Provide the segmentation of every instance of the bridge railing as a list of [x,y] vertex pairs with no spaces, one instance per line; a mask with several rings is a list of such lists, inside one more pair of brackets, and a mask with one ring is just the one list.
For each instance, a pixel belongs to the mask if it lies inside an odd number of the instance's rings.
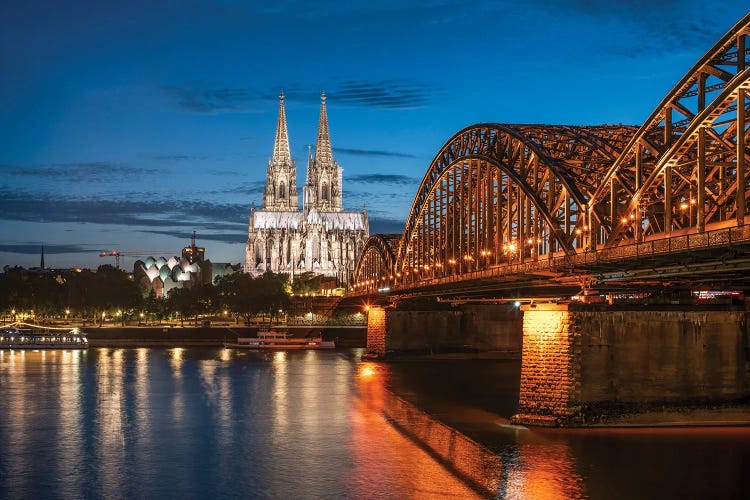
[[[404,290],[419,287],[441,285],[518,274],[536,274],[548,272],[555,274],[575,268],[586,268],[622,260],[723,247],[730,247],[734,244],[750,242],[750,225],[735,227],[721,228],[701,233],[695,233],[671,236],[640,242],[627,243],[611,248],[604,248],[593,251],[581,251],[570,256],[561,255],[520,262],[513,262],[457,274],[451,274],[439,277],[425,277],[412,281],[391,284],[390,290]],[[367,294],[368,290],[358,291],[358,294]]]

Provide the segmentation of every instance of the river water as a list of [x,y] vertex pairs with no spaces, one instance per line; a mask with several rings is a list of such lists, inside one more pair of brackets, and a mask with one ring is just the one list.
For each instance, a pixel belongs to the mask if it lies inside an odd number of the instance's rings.
[[[0,498],[471,498],[487,492],[499,498],[750,498],[750,428],[636,430],[527,430],[504,425],[518,400],[517,365],[511,362],[374,364],[359,361],[362,350],[252,353],[207,348],[139,349],[92,348],[86,351],[0,351]],[[434,428],[428,413],[452,422],[486,445],[466,448],[468,473],[446,468],[435,454],[415,443],[407,425]],[[398,409],[386,408],[394,393],[400,393]],[[452,436],[450,450],[465,449]],[[408,419],[400,426],[394,411]],[[489,450],[490,456],[472,460]]]

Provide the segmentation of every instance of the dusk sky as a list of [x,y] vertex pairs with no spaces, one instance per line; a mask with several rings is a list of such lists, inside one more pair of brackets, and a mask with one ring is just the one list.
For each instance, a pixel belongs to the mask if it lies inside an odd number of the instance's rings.
[[[419,182],[436,152],[457,130],[477,122],[568,124],[641,124],[676,81],[747,11],[745,1],[636,0],[619,2],[587,0],[472,1],[298,1],[252,2],[208,0],[102,2],[5,0],[0,9],[0,265],[39,266],[39,246],[44,244],[47,267],[93,267],[114,261],[97,256],[103,250],[179,253],[194,229],[212,262],[243,262],[250,205],[261,206],[267,162],[272,151],[280,89],[284,89],[292,155],[296,158],[300,201],[308,146],[315,142],[321,91],[326,92],[334,156],[344,169],[344,209],[359,209],[367,202],[371,232],[401,232]],[[131,270],[136,257],[123,259],[123,267]]]

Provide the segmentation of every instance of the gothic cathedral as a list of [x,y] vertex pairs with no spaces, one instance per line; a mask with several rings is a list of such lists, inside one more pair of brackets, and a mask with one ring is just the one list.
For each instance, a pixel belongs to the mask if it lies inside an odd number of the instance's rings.
[[337,278],[340,286],[348,285],[356,261],[368,236],[369,230],[367,212],[342,211],[342,170],[333,157],[328,124],[325,93],[322,94],[318,132],[314,155],[308,153],[306,180],[303,189],[303,208],[299,208],[295,161],[291,156],[287,128],[283,92],[281,92],[273,154],[267,166],[267,178],[261,211],[251,207],[245,271],[254,275],[260,275],[267,271],[290,274],[293,281],[294,275],[306,272]]

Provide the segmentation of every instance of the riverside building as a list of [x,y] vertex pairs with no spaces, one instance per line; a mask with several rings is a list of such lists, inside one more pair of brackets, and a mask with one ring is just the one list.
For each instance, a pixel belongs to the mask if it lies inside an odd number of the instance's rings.
[[308,152],[306,175],[302,193],[303,201],[300,209],[295,160],[291,158],[284,103],[283,91],[280,95],[279,111],[272,157],[267,165],[267,177],[262,209],[251,208],[246,253],[245,271],[253,275],[260,275],[267,271],[289,274],[293,282],[294,275],[308,272],[336,278],[341,286],[348,284],[356,262],[369,232],[367,211],[343,211],[342,169],[333,157],[328,122],[325,93],[322,94],[318,133],[314,153]]

